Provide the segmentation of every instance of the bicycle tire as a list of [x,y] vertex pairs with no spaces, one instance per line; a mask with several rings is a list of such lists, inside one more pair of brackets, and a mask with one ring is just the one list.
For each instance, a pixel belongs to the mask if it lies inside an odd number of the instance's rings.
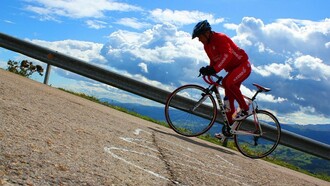
[[[190,84],[192,85],[185,85],[178,88],[171,93],[168,98],[165,105],[165,115],[167,122],[172,129],[177,133],[189,137],[195,137],[203,134],[209,130],[215,122],[217,113],[217,107],[216,102],[213,96],[209,93],[202,86],[196,85]],[[193,107],[197,105],[197,103],[204,98],[203,104],[201,104],[193,111]]]
[[251,132],[251,133],[255,132],[255,125],[248,125],[247,121],[254,122],[254,114],[250,116],[238,124],[237,129],[235,130],[239,132],[234,135],[235,144],[239,152],[240,152],[245,156],[255,159],[262,158],[267,156],[275,150],[278,145],[280,141],[281,135],[281,128],[280,124],[275,116],[271,113],[267,111],[263,110],[256,110],[256,114],[259,122],[261,122],[261,129],[262,133],[261,136],[256,137],[251,135],[245,135],[239,133],[240,131]]

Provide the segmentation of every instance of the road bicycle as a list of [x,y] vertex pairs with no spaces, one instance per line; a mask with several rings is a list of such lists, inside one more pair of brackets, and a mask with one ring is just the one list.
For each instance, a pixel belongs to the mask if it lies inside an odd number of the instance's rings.
[[219,88],[224,88],[221,84],[222,78],[221,76],[213,75],[211,76],[203,76],[204,81],[209,85],[207,88],[194,84],[189,84],[179,87],[171,93],[167,99],[165,106],[165,117],[170,127],[177,133],[189,137],[195,137],[203,134],[209,131],[215,122],[216,123],[223,124],[221,131],[226,138],[233,138],[238,151],[244,155],[251,158],[262,158],[273,152],[279,143],[281,135],[281,127],[279,121],[273,114],[268,111],[259,109],[256,101],[255,100],[258,94],[262,92],[267,92],[271,90],[255,83],[252,84],[258,89],[252,97],[243,96],[253,111],[246,119],[239,121],[235,121],[231,126],[229,123],[225,112],[226,112],[219,90]]

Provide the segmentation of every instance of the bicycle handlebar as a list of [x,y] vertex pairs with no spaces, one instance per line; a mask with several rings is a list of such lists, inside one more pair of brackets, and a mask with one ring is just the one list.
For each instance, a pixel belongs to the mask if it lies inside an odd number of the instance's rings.
[[[219,82],[221,82],[223,78],[222,76],[218,76],[217,74],[212,74],[214,75],[203,75],[203,80],[207,83],[211,85],[215,85],[214,84],[218,86],[221,86],[222,87],[221,83]],[[211,77],[215,77],[217,79],[216,81],[212,79],[214,78]],[[201,76],[201,75],[202,74],[198,75]]]

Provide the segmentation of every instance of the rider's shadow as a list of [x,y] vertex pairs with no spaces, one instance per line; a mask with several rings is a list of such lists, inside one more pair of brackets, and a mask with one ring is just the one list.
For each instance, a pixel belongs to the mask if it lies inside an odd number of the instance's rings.
[[188,137],[183,136],[178,134],[172,133],[168,133],[160,130],[156,130],[158,129],[148,127],[149,129],[154,131],[158,133],[162,133],[163,134],[172,136],[188,142],[197,145],[212,149],[225,153],[232,155],[236,155],[236,154],[230,151],[220,147],[214,146],[212,146],[206,143],[202,143],[192,139]]

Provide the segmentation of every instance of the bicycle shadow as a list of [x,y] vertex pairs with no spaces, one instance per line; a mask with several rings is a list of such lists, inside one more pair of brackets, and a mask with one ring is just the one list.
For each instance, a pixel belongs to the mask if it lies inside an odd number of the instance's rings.
[[174,133],[168,133],[160,130],[156,130],[158,129],[147,127],[150,129],[156,132],[171,136],[175,137],[188,142],[199,146],[203,146],[203,147],[215,150],[232,155],[236,155],[236,154],[230,151],[220,147],[212,146],[206,143],[199,142],[195,140],[194,140],[191,138],[187,137]]

